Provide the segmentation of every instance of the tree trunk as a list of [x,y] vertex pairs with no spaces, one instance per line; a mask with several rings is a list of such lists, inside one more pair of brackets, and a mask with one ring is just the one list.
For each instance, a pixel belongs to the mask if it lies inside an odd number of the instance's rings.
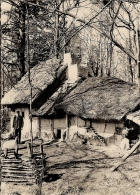
[[137,52],[137,60],[138,74],[138,82],[139,92],[140,90],[140,32],[137,28],[136,33],[136,38]]
[[140,58],[137,63],[138,69],[138,81],[139,93],[140,91]]
[[21,73],[21,78],[25,73],[25,59],[26,43],[25,45],[26,41],[25,28],[26,12],[26,6],[24,2],[21,2],[21,10],[19,16],[19,34],[18,32],[20,42],[19,45],[19,51],[17,56],[18,56],[19,65]]
[[[132,66],[132,61],[131,57],[128,56],[129,68],[130,68],[131,80],[132,84],[134,82],[133,78],[134,76]],[[132,50],[132,46],[131,37],[130,30],[129,33],[129,46],[130,52]],[[129,20],[129,22],[130,22],[130,21]]]
[[27,17],[27,28],[26,35],[27,33],[26,40],[26,64],[28,68],[28,80],[29,84],[30,96],[30,106],[29,110],[30,126],[30,130],[31,146],[31,151],[33,155],[33,139],[32,124],[32,86],[31,73],[30,69],[31,69],[30,65],[30,61],[29,48],[29,18],[28,7],[29,9],[28,3],[26,3],[25,7],[26,5]]
[[[59,12],[57,12],[55,18],[55,34],[54,45],[55,55],[58,60],[59,56],[59,46],[60,48],[59,41],[60,41],[59,38],[59,14],[60,16]],[[59,1],[55,3],[55,5],[54,9],[58,8],[56,9],[59,10],[59,4],[58,6],[59,2]]]

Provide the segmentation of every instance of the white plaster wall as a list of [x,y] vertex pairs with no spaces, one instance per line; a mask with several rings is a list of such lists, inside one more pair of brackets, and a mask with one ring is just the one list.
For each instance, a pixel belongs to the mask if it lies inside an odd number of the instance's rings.
[[33,117],[32,120],[32,125],[33,137],[39,136],[39,118],[37,117]]
[[[99,133],[110,133],[111,134],[115,133],[115,123],[102,123],[92,122],[92,127]],[[106,129],[105,127],[106,124]]]
[[77,120],[78,118],[78,127],[82,127],[85,126],[85,121],[78,117]]
[[11,134],[13,131],[13,119],[15,115],[15,114],[16,113],[11,111],[10,116],[10,128]]
[[[92,122],[92,127],[99,133],[105,133],[114,134],[115,132],[115,128],[118,127],[123,127],[123,122],[117,123],[102,123]],[[106,129],[105,127],[106,124]]]
[[115,132],[115,127],[116,127],[115,123],[108,123],[106,124],[105,133],[114,134]]
[[54,129],[54,134],[56,138],[57,135],[57,129]]
[[72,59],[71,58],[71,54],[70,53],[66,53],[65,55],[64,53],[64,64],[68,64],[68,66],[71,65]]
[[70,119],[70,126],[72,126],[76,125],[76,120],[77,120],[75,116],[74,117],[70,117],[69,121]]
[[66,119],[67,120],[65,116],[64,118],[60,119],[54,119],[54,133],[56,137],[57,135],[57,129],[61,129],[61,139],[59,140],[63,140],[63,135],[66,130],[67,126],[66,122],[67,123]]
[[[70,124],[71,126],[78,125],[78,127],[81,127],[86,126],[85,120],[82,119],[78,117],[74,116],[75,117],[70,117]],[[90,124],[90,123],[89,122],[89,124]]]
[[[74,134],[78,131],[80,135],[85,135],[85,131],[86,132],[84,127],[90,125],[90,121],[86,120],[86,121],[81,119],[81,118],[75,116],[73,117],[69,117],[70,122],[70,126],[68,130],[68,134],[67,134],[69,139],[71,140]],[[114,123],[96,122],[93,121],[92,123],[92,127],[100,134],[100,132],[103,136],[103,132],[104,133],[109,136],[113,135],[115,132],[115,128],[118,127],[123,127],[123,122],[118,123]],[[62,130],[67,128],[65,118],[63,119],[55,119],[54,122],[54,133],[57,134],[57,129],[61,129]],[[61,135],[63,134],[61,131]],[[92,133],[91,134],[92,136]]]
[[66,127],[66,118],[65,117],[61,119],[54,119],[54,129],[65,129]]
[[[99,123],[95,122],[92,122],[92,126],[98,133],[103,135],[103,133],[104,133],[109,136],[113,135],[115,132],[115,128],[118,127],[123,127],[123,122],[117,123],[107,123],[99,122],[101,123],[97,122]],[[81,134],[84,135],[85,133],[84,126],[88,126],[90,125],[90,121],[86,121],[86,122],[80,118],[78,116],[77,120],[76,117],[72,117],[70,118],[71,128],[70,126],[68,134],[70,140],[77,131]],[[83,128],[83,131],[82,129]]]
[[100,123],[92,122],[92,127],[98,132],[104,133],[102,132],[104,132],[105,124],[106,123]]
[[41,124],[41,130],[40,128],[41,134],[41,138],[45,140],[48,140],[53,138],[52,132],[51,129],[51,120],[50,119],[46,119],[42,118],[39,120],[41,120],[40,124],[41,122],[40,126]]
[[[17,108],[16,107],[15,112],[11,112],[11,132],[13,132],[13,126],[12,128],[13,123],[13,119],[17,110],[21,111],[19,112],[24,112],[24,117],[23,119],[24,123],[23,128],[21,134],[21,141],[27,139],[31,138],[30,137],[30,128],[31,128],[29,116],[29,109],[27,108]],[[37,137],[37,135],[39,131],[39,122],[38,117],[33,117],[32,120],[32,127],[33,139],[36,135]]]
[[72,139],[75,133],[79,132],[79,134],[84,135],[85,135],[86,130],[84,129],[86,128],[82,128],[85,126],[85,121],[78,117],[74,116],[75,117],[70,117],[70,127],[68,131],[68,136],[69,140],[73,140]]
[[69,139],[71,142],[74,136],[74,134],[78,133],[77,132],[81,135],[85,135],[87,132],[87,130],[83,127],[71,126],[69,129]]
[[30,138],[30,125],[31,127],[30,123],[29,114],[29,109],[27,108],[22,108],[21,111],[24,112],[24,120],[23,118],[24,122],[24,125],[22,131],[22,137],[23,139]]

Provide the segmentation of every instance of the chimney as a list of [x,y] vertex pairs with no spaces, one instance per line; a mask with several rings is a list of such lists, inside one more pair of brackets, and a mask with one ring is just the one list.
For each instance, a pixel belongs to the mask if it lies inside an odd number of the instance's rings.
[[68,64],[68,83],[72,83],[71,84],[75,82],[78,78],[78,69],[77,64],[72,64],[71,54],[70,53],[66,53],[65,55],[64,53],[64,64]]

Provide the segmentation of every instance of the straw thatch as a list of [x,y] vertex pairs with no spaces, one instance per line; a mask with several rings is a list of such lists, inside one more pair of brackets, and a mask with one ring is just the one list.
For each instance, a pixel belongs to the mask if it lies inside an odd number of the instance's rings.
[[35,116],[39,116],[48,115],[54,114],[55,110],[54,109],[55,105],[63,100],[63,98],[73,90],[78,84],[82,82],[82,80],[80,77],[78,80],[69,86],[68,85],[68,81],[65,81],[63,85],[61,85],[55,93],[41,106],[38,110],[33,112],[34,117]]
[[127,118],[127,119],[132,121],[140,126],[140,110],[137,111],[133,113],[128,114],[126,118]]
[[101,77],[99,78],[95,77],[97,78],[89,78],[84,81],[77,87],[68,95],[65,98],[63,102],[58,105],[57,105],[56,109],[62,108],[60,109],[62,109],[67,113],[79,116],[79,117],[87,119],[110,120],[116,120],[120,121],[128,112],[132,110],[139,104],[140,104],[140,97],[139,93],[138,86],[127,83],[119,79],[115,78],[111,78],[109,77],[105,78]]
[[[47,60],[46,62],[42,62],[38,65],[34,67],[31,69],[30,78],[32,85],[32,102],[34,102],[40,95],[43,91],[47,89],[47,87],[51,85],[58,77],[59,79],[60,74],[66,69],[67,65],[63,65],[63,67],[60,63],[60,60],[53,58],[55,59]],[[29,77],[27,72],[16,85],[7,93],[5,95],[1,102],[3,105],[22,104],[29,104],[30,98],[30,92]]]

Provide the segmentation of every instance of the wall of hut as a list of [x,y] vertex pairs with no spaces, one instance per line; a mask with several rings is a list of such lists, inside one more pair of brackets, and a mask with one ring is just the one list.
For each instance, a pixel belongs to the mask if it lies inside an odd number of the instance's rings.
[[[66,115],[64,116],[65,117],[52,119],[40,117],[32,117],[32,128],[33,138],[38,137],[39,137],[45,140],[50,140],[54,137],[57,139],[63,139],[63,135],[66,129]],[[13,132],[13,119],[15,115],[16,111],[18,111],[18,109],[23,117],[24,123],[24,124],[21,135],[21,141],[25,140],[30,138],[30,131],[31,125],[29,115],[29,109],[27,108],[22,107],[19,107],[15,108],[14,112],[11,112],[10,123],[11,128],[11,132]]]
[[60,139],[63,140],[63,135],[66,129],[66,116],[65,116],[61,118],[53,118],[55,119],[51,118],[52,119],[46,118],[42,118],[42,116],[39,120],[39,133],[40,137],[44,139],[45,140],[50,140],[54,138],[56,139]]
[[39,127],[40,125],[39,132],[39,136],[44,140],[51,140],[53,137],[52,128],[51,124],[52,126],[52,122],[51,119],[44,118],[40,118],[39,121]]
[[103,133],[114,134],[116,131],[116,127],[120,127],[119,128],[123,127],[123,123],[122,122],[118,123],[108,122],[109,123],[103,122],[98,123],[100,122],[96,123],[98,122],[92,122],[92,127],[99,133]]
[[[70,127],[72,126],[79,127],[81,128],[79,134],[84,134],[85,132],[84,127],[86,127],[90,126],[90,121],[88,120],[84,120],[76,116],[68,116],[66,113],[63,117],[51,118],[33,117],[32,120],[32,126],[33,138],[38,137],[40,137],[45,140],[50,140],[54,138],[57,139],[63,140],[67,138],[69,139],[71,137],[75,134],[75,129],[71,128]],[[107,123],[105,122],[100,122],[92,121],[92,126],[99,134],[103,136],[108,134],[108,136],[112,136],[116,132],[116,128],[123,128],[123,122],[118,123],[112,122]],[[11,131],[13,131],[12,124],[13,126],[13,119],[17,110],[20,110],[24,120],[24,125],[22,131],[22,140],[25,140],[30,138],[30,130],[31,124],[30,126],[29,109],[27,108],[17,108],[16,107],[15,112],[11,112]],[[120,136],[118,134],[117,142],[119,143],[121,140]],[[69,130],[67,132],[68,126]],[[83,127],[83,132],[82,130]],[[65,138],[64,136],[65,133]]]
[[[121,130],[119,134],[116,130],[117,128],[122,129],[124,125],[123,121],[121,122],[100,122],[92,121],[91,126],[92,124],[92,126],[98,134],[102,136],[108,138],[106,137],[110,137],[114,136],[114,134],[118,133],[118,134],[114,140],[114,144],[119,144],[121,140]],[[86,133],[85,132],[84,127],[86,127],[90,126],[90,121],[88,120],[84,120],[78,117],[74,116],[73,117],[69,116],[68,119],[69,123],[69,127],[74,126],[76,127],[74,128],[69,128],[69,133],[68,131],[69,138],[74,136],[75,132],[76,132],[75,128],[78,127],[80,127],[81,128],[79,133],[82,134]],[[79,129],[78,130],[79,132]]]
[[[21,107],[19,108],[17,107],[14,112],[11,112],[11,132],[13,132],[13,119],[17,110],[19,110],[23,118],[24,123],[23,128],[21,134],[21,141],[24,140],[29,139],[30,137],[30,131],[31,125],[29,115],[29,110],[30,109]],[[38,137],[39,131],[39,118],[37,117],[33,117],[32,120],[32,129],[33,137],[34,139],[37,135]]]
[[[92,127],[99,133],[105,133],[114,134],[115,132],[116,127],[121,127],[119,128],[123,127],[123,122],[117,122],[119,123],[115,122],[117,123],[113,122],[98,122],[92,121]],[[84,120],[78,117],[74,116],[73,117],[69,117],[69,122],[70,126],[75,126],[75,125],[79,127],[83,127],[86,126],[86,127],[90,126],[90,121],[88,120]]]
[[60,118],[56,118],[53,120],[54,128],[54,135],[56,139],[64,140],[64,132],[66,131],[67,125],[67,116],[65,115],[64,117]]
[[[41,118],[40,121],[40,128],[41,136],[44,140],[47,139],[53,139],[53,137],[56,139],[60,140],[69,139],[70,141],[70,137],[73,137],[76,131],[76,129],[74,128],[69,128],[73,126],[81,128],[79,133],[84,135],[85,133],[85,127],[91,126],[90,125],[90,121],[88,120],[84,120],[78,117],[74,116],[69,116],[66,114],[62,117],[49,119]],[[109,123],[103,122],[98,122],[92,121],[92,126],[95,130],[97,132],[102,136],[106,138],[108,138],[114,136],[114,133],[117,133],[116,129],[118,128],[122,129],[124,125],[124,123],[122,122],[107,122]],[[122,138],[121,136],[121,132],[116,136],[116,140],[115,141],[113,137],[113,143],[119,145],[120,142]]]

